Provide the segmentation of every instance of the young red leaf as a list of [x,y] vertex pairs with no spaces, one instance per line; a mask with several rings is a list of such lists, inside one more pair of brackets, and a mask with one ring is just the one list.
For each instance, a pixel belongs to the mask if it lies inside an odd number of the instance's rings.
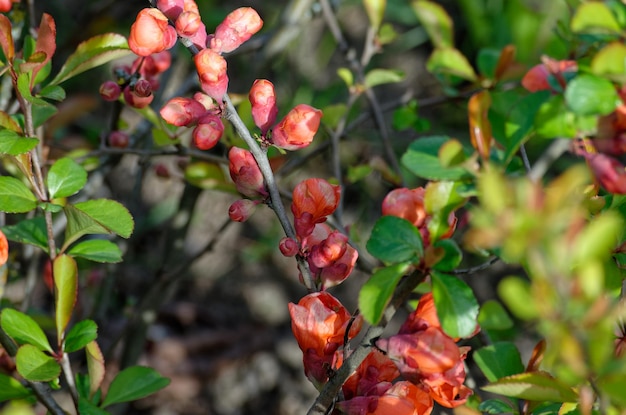
[[15,52],[12,34],[11,30],[12,28],[10,20],[4,15],[0,15],[0,46],[1,46],[5,56],[9,62],[12,62],[15,55]]
[[488,114],[491,103],[491,97],[487,89],[473,95],[470,99],[468,105],[470,136],[472,145],[478,152],[483,159],[489,159],[490,150],[490,146],[493,139],[491,125],[488,118]]

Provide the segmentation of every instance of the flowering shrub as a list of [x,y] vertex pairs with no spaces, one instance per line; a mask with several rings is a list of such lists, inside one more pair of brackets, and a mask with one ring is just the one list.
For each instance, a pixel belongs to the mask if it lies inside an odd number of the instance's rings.
[[[183,244],[201,188],[239,195],[223,215],[236,222],[247,222],[264,204],[275,216],[283,231],[273,247],[290,260],[303,288],[300,301],[287,304],[294,338],[302,352],[303,373],[319,392],[309,414],[430,414],[438,406],[471,412],[530,414],[555,413],[619,413],[624,411],[624,270],[626,169],[623,165],[626,97],[625,5],[619,1],[570,2],[568,19],[560,22],[560,36],[543,57],[515,57],[522,44],[480,49],[474,66],[455,45],[454,23],[444,7],[429,0],[416,0],[405,6],[433,45],[425,67],[447,95],[431,104],[462,103],[465,133],[450,128],[457,136],[426,134],[431,128],[413,96],[388,105],[394,111],[391,134],[376,87],[404,81],[400,71],[375,67],[372,57],[400,37],[387,21],[386,2],[363,0],[368,29],[360,52],[350,46],[330,2],[319,3],[345,65],[337,71],[343,97],[328,105],[328,98],[287,104],[280,83],[261,78],[248,83],[243,94],[233,94],[231,58],[264,27],[261,14],[251,7],[235,8],[211,31],[194,0],[158,0],[138,12],[126,37],[111,32],[84,40],[53,75],[52,60],[57,51],[57,26],[53,17],[44,12],[38,26],[23,31],[14,2],[0,2],[0,31],[3,84],[11,104],[0,109],[0,152],[3,157],[0,185],[0,296],[9,279],[22,278],[28,262],[51,293],[47,321],[35,318],[28,295],[21,303],[3,302],[0,314],[0,402],[12,400],[40,401],[52,415],[67,413],[52,390],[65,389],[71,398],[72,413],[107,414],[113,405],[141,399],[166,387],[171,382],[151,367],[136,365],[138,354],[131,337],[137,335],[141,345],[160,303],[193,261],[212,248],[214,240],[190,257]],[[122,156],[137,155],[142,169],[157,155],[175,161],[153,167],[158,179],[179,179],[184,189],[170,217],[155,281],[127,321],[125,347],[118,374],[107,367],[96,320],[88,317],[83,296],[99,278],[88,263],[119,264],[136,227],[131,207],[98,194],[98,177]],[[94,151],[71,148],[59,157],[49,144],[64,118],[65,82],[93,68],[128,56],[130,64],[115,62],[112,77],[94,89],[113,110],[113,120]],[[476,280],[497,262],[508,264],[521,276],[500,276],[495,299],[478,301]],[[375,128],[363,135],[380,137],[379,152],[341,147],[359,118],[375,120]],[[292,160],[309,160],[328,148],[333,174],[297,175],[293,183],[286,179]],[[165,87],[178,60],[190,66],[197,84],[173,92]],[[539,339],[526,365],[514,340],[524,335],[520,322]],[[352,284],[343,295],[358,307],[352,312],[332,293],[343,282]],[[122,109],[133,112],[145,124],[141,129],[120,118]],[[396,330],[384,330],[403,308],[409,313]],[[518,0],[505,4],[512,15],[527,13]],[[374,176],[379,197],[370,197],[368,182]],[[409,129],[410,144],[400,149],[402,133]],[[355,193],[370,205],[355,210]],[[75,352],[83,352],[84,368],[76,364]],[[362,101],[370,107],[360,116]],[[477,38],[484,32],[468,27]],[[367,278],[354,282],[357,271]]]

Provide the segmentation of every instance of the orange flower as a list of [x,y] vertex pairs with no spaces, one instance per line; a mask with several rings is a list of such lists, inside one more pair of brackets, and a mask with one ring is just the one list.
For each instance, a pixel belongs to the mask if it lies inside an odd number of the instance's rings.
[[223,97],[226,92],[228,86],[227,65],[224,58],[212,49],[207,48],[202,50],[194,57],[194,61],[198,74],[202,90],[208,95],[220,103],[223,101]]
[[385,393],[380,396],[359,396],[349,400],[337,403],[337,407],[345,414],[350,415],[428,415],[432,412],[433,403],[432,398],[423,390],[419,387],[409,382],[403,381],[395,384],[388,389]]
[[0,232],[0,266],[4,265],[7,262],[8,258],[8,248],[9,248],[7,239],[3,232],[1,230]]
[[424,330],[430,327],[440,328],[441,327],[435,306],[432,293],[429,292],[423,295],[420,299],[416,310],[411,313],[399,330],[399,334],[409,334]]
[[326,221],[326,217],[334,212],[338,205],[341,192],[339,186],[332,185],[323,179],[315,178],[310,178],[299,183],[293,190],[293,202],[291,208],[294,215],[296,232],[300,238],[304,238],[312,233],[316,223],[321,223]]
[[214,37],[210,40],[210,47],[218,53],[228,53],[234,50],[256,33],[262,28],[263,22],[258,14],[253,8],[247,7],[241,7],[228,14],[224,20],[216,28]]
[[144,8],[139,13],[135,21],[131,27],[130,35],[128,41],[130,49],[136,54],[140,56],[148,56],[154,53],[157,53],[170,48],[175,44],[177,37],[175,29],[168,25],[168,19],[160,10],[153,8]]
[[280,148],[287,150],[295,150],[307,147],[312,141],[319,127],[323,111],[304,104],[299,104],[290,111],[272,130],[272,144]]
[[399,217],[407,220],[417,227],[423,226],[427,215],[424,206],[424,198],[425,188],[419,187],[415,189],[401,188],[395,189],[388,193],[382,203],[382,214]]
[[464,404],[473,391],[464,385],[463,385],[466,375],[463,362],[469,349],[468,347],[460,348],[461,353],[460,358],[452,368],[440,374],[433,374],[422,379],[422,383],[426,386],[431,397],[437,401],[441,405],[449,408],[453,408]]
[[356,370],[345,382],[342,387],[342,391],[346,400],[359,396],[372,395],[372,391],[382,382],[387,383],[391,382],[401,375],[392,360],[377,349],[373,349],[363,361]]

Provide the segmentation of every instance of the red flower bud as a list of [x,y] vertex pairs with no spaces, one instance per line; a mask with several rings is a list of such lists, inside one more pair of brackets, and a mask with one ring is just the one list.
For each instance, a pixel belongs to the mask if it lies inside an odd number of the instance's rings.
[[348,238],[346,236],[335,230],[321,243],[313,247],[310,255],[310,259],[317,268],[322,268],[331,266],[336,261],[343,256],[346,251]]
[[251,104],[251,110],[255,125],[257,125],[261,130],[261,132],[264,136],[275,121],[278,110],[276,103],[276,99],[275,95],[274,86],[270,81],[262,79],[257,79],[250,90],[249,95],[249,100]]
[[293,201],[291,209],[295,219],[295,224],[296,232],[300,238],[304,238],[312,232],[315,224],[324,222],[327,216],[333,213],[338,206],[340,195],[340,186],[332,185],[323,179],[315,178],[310,178],[299,183],[293,190]]
[[172,21],[174,22],[183,11],[184,5],[184,0],[157,0],[156,6],[160,10]]
[[206,94],[205,94],[201,92],[197,92],[193,95],[193,99],[202,104],[207,111],[213,110],[218,108],[218,106],[214,100]]
[[0,0],[0,12],[5,13],[9,12],[12,9],[13,3],[19,3],[19,0]]
[[616,159],[603,154],[598,153],[596,154],[587,154],[586,156],[588,164],[594,176],[601,186],[605,188],[608,192],[616,194],[626,194],[626,168]]
[[201,150],[208,150],[214,147],[219,142],[224,130],[224,126],[221,119],[217,116],[209,114],[200,119],[197,126],[192,130],[193,141],[197,148]]
[[243,7],[232,11],[216,29],[214,37],[210,41],[210,47],[218,53],[228,53],[233,51],[246,41],[253,35],[261,29],[263,22],[257,12],[253,9],[249,7]]
[[190,37],[194,35],[200,28],[201,23],[202,23],[200,15],[192,11],[187,11],[180,14],[176,20],[175,23],[176,30],[179,35],[183,37]]
[[225,59],[213,50],[208,48],[202,50],[194,56],[194,60],[198,74],[202,90],[208,95],[221,103],[228,86],[228,77],[226,72],[227,66]]
[[135,84],[133,88],[133,92],[139,97],[144,98],[150,96],[152,93],[152,85],[149,80],[143,79],[139,79]]
[[154,166],[154,171],[157,177],[163,178],[166,179],[170,178],[171,176],[170,172],[168,168],[165,164],[159,163]]
[[99,92],[102,98],[106,101],[116,101],[119,97],[122,91],[120,85],[113,81],[108,80],[104,82],[100,87]]
[[288,150],[297,150],[308,146],[312,141],[319,127],[322,115],[322,111],[304,104],[299,104],[290,111],[272,130],[272,144],[280,148]]
[[168,25],[168,19],[160,10],[153,8],[145,8],[140,11],[135,21],[131,27],[130,35],[128,41],[130,49],[136,54],[140,56],[147,56],[171,48],[175,43],[177,39],[176,32],[174,28]]
[[8,250],[9,248],[7,239],[3,232],[0,229],[0,266],[4,265],[7,262],[8,258]]
[[247,221],[254,212],[259,201],[253,201],[249,199],[241,199],[232,203],[229,209],[228,213],[231,220],[238,222],[243,222]]
[[230,175],[236,186],[238,191],[247,197],[256,198],[260,196],[264,197],[268,196],[263,176],[252,154],[247,150],[236,147],[232,147],[229,152],[229,167]]
[[170,99],[160,111],[160,114],[164,120],[170,124],[177,126],[186,126],[195,122],[206,113],[205,107],[200,103],[194,99],[182,97],[177,97]]
[[[147,106],[151,103],[154,98],[153,94],[146,96],[139,96],[135,91],[131,89],[128,84],[124,89],[123,94],[124,92],[124,98],[127,104],[133,107],[138,109],[143,108]],[[145,94],[146,88],[142,87],[140,91]]]
[[299,251],[299,247],[298,243],[294,239],[287,237],[283,237],[279,243],[279,248],[282,254],[287,257],[292,257],[296,255]]
[[107,139],[109,146],[116,148],[124,148],[128,147],[130,141],[130,137],[127,133],[117,130],[116,131],[112,131],[109,135]]
[[192,11],[196,13],[196,14],[200,14],[199,9],[195,0],[184,0],[183,12],[184,11]]
[[417,227],[423,226],[427,215],[424,206],[424,197],[425,189],[421,187],[415,189],[399,188],[393,190],[387,194],[382,203],[382,214],[399,217],[407,220]]

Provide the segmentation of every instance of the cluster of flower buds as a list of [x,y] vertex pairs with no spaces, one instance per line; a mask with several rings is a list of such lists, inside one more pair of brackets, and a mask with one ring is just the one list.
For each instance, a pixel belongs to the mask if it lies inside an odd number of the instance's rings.
[[348,238],[340,232],[332,229],[326,223],[327,217],[335,211],[338,205],[340,196],[340,190],[338,186],[332,185],[323,179],[309,178],[298,184],[293,191],[293,202],[291,208],[294,218],[295,231],[298,241],[286,237],[281,240],[279,247],[284,256],[290,256],[299,254],[306,258],[313,276],[322,290],[340,284],[351,274],[358,257],[358,253],[348,242]]
[[296,106],[279,122],[270,131],[270,127],[274,124],[278,111],[274,86],[269,80],[259,79],[253,83],[249,93],[249,100],[251,104],[252,116],[256,126],[261,130],[261,138],[264,142],[286,150],[297,150],[308,146],[312,141],[319,127],[322,115],[322,111],[305,104],[300,104]]
[[[414,189],[402,188],[395,189],[388,193],[382,203],[382,214],[399,217],[404,219],[410,222],[420,230],[425,247],[431,243],[428,224],[432,217],[426,211],[424,204],[425,189],[422,186]],[[457,220],[454,212],[451,212],[448,218],[449,229],[438,239],[445,239],[451,237],[456,227]]]
[[243,222],[247,220],[254,212],[257,205],[265,201],[269,196],[263,176],[253,155],[247,150],[236,147],[232,147],[228,154],[230,175],[238,191],[250,199],[241,199],[234,202],[229,209],[229,216],[233,221]]
[[343,359],[343,347],[345,338],[352,339],[359,333],[362,326],[362,318],[358,317],[353,319],[348,311],[337,299],[327,292],[318,292],[309,294],[301,299],[297,305],[292,303],[288,304],[292,322],[292,330],[300,348],[303,353],[303,359],[305,374],[314,385],[319,388],[328,380],[330,374],[341,366]]

